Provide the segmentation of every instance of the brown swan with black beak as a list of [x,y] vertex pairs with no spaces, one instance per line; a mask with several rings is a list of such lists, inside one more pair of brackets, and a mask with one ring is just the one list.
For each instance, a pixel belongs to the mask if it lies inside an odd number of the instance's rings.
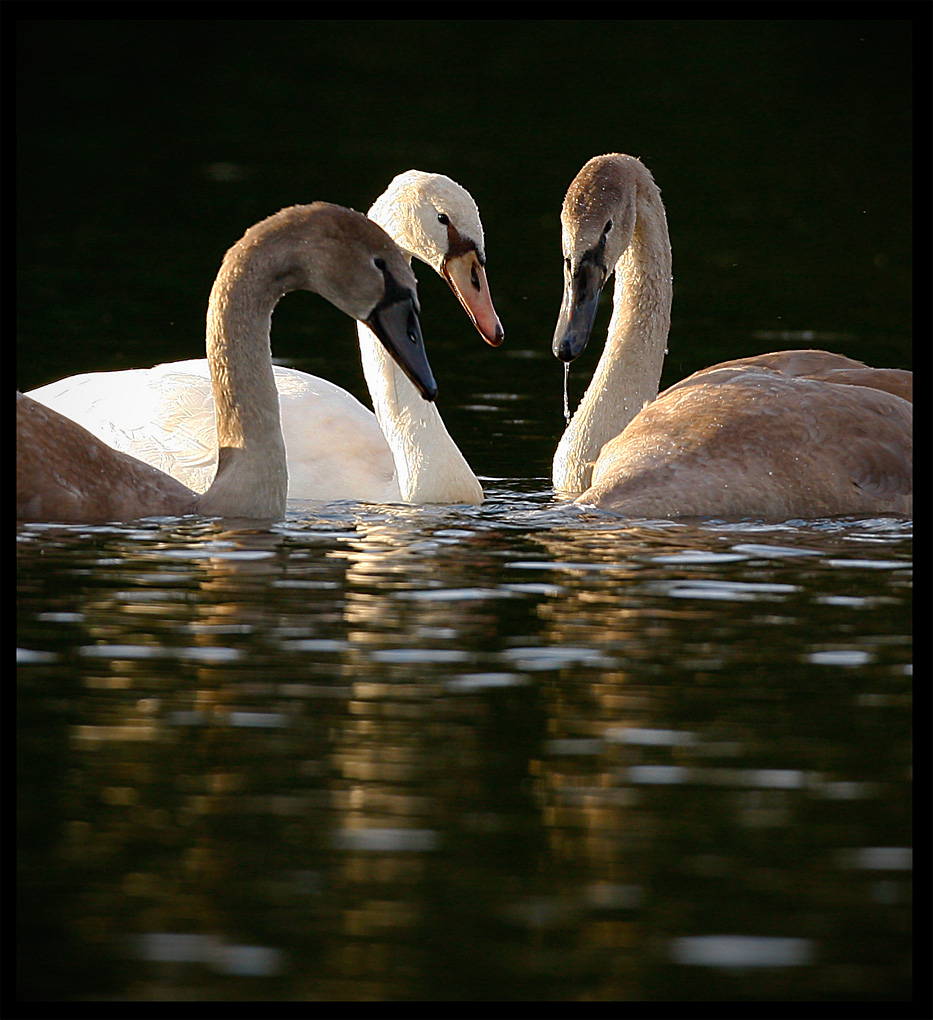
[[562,240],[565,268],[563,303],[553,340],[553,353],[567,364],[581,353],[590,337],[600,292],[611,274],[615,272],[614,304],[606,344],[590,384],[559,444],[553,462],[553,488],[577,496],[576,503],[600,507],[625,516],[656,518],[703,516],[773,520],[840,515],[912,514],[912,372],[871,368],[857,361],[825,351],[791,350],[728,361],[699,371],[657,395],[668,338],[672,292],[670,239],[661,194],[648,169],[636,158],[618,153],[591,158],[571,183],[562,208]]
[[158,469],[108,446],[70,419],[21,394],[17,394],[17,516],[20,520],[74,522],[136,519],[144,516],[196,514],[272,519],[284,516],[288,481],[287,464],[270,349],[271,312],[284,294],[301,289],[318,293],[348,315],[370,327],[418,389],[423,400],[432,401],[437,391],[421,338],[415,278],[405,255],[380,227],[361,214],[330,203],[289,207],[253,226],[226,254],[212,290],[208,309],[206,343],[216,410],[218,457],[216,473],[208,490],[200,494]]

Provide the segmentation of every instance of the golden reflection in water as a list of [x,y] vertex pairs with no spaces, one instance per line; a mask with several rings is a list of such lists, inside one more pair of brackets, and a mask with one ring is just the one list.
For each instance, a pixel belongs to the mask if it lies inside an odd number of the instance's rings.
[[[652,973],[689,972],[705,954],[811,957],[813,912],[842,917],[865,892],[886,905],[881,934],[903,923],[910,872],[895,871],[872,882],[863,860],[899,863],[898,847],[849,846],[838,833],[863,832],[865,810],[888,810],[903,779],[863,781],[817,710],[808,718],[814,670],[841,670],[847,659],[801,656],[794,628],[808,606],[790,575],[736,554],[734,538],[660,529],[531,531],[519,552],[481,531],[441,522],[397,531],[363,520],[314,541],[220,533],[157,557],[110,557],[119,576],[87,585],[71,614],[81,635],[72,654],[82,687],[68,731],[68,769],[51,789],[64,798],[65,825],[56,868],[67,867],[72,899],[60,908],[84,950],[113,968],[119,990],[144,998],[257,990],[267,980],[279,998],[397,998],[468,993],[477,972],[514,995],[632,999],[652,993]],[[860,687],[851,707],[858,717],[904,708],[900,692]],[[851,987],[853,982],[798,962],[793,988]],[[816,828],[844,866],[806,856]],[[781,996],[776,968],[754,984]],[[737,927],[748,940],[696,941]],[[833,610],[850,624],[858,606],[847,603]],[[777,928],[798,942],[769,943]]]

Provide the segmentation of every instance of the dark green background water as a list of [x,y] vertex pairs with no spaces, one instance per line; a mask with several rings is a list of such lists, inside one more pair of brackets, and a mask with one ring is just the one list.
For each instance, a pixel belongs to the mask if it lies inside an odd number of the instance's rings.
[[[285,205],[324,199],[366,210],[395,174],[413,167],[450,174],[476,197],[486,230],[489,282],[507,337],[498,351],[483,346],[442,281],[419,268],[423,326],[447,424],[488,491],[481,508],[335,506],[296,510],[266,530],[198,519],[94,528],[20,527],[17,545],[18,994],[31,999],[904,1000],[911,998],[911,523],[888,520],[777,525],[638,525],[553,505],[549,464],[561,427],[561,370],[549,350],[562,287],[558,215],[565,188],[588,157],[615,149],[642,157],[663,189],[674,243],[675,304],[665,383],[719,359],[787,347],[820,346],[897,368],[911,365],[911,22],[902,21],[36,21],[19,23],[17,383],[23,390],[69,374],[202,356],[206,299],[224,251],[254,222]],[[318,298],[284,300],[272,326],[275,356],[364,394],[352,325]],[[699,937],[733,936],[748,965],[689,959]],[[599,350],[595,343],[571,373],[572,396],[579,395]]]

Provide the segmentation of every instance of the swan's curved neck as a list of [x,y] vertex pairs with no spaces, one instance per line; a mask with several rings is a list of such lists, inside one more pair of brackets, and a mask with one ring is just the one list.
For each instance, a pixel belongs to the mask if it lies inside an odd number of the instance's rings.
[[[482,487],[447,431],[436,405],[423,399],[371,331],[358,322],[358,333],[363,371],[370,392],[375,414],[392,453],[402,500],[413,502],[480,503],[484,497]],[[419,202],[408,197],[406,188],[413,188],[417,197],[417,182],[426,175],[412,171],[401,178],[412,179],[404,189],[391,188],[376,200],[368,213],[410,257],[414,255],[440,272],[444,254],[429,238],[418,217]]]
[[219,451],[217,472],[211,486],[198,501],[200,512],[239,516],[276,517],[285,513],[287,488],[287,463],[271,357],[270,334],[272,312],[281,295],[291,287],[273,284],[269,274],[252,266],[249,251],[235,256],[236,248],[229,252],[212,290],[207,319],[207,357],[210,365]]
[[374,412],[392,453],[402,498],[409,502],[480,503],[483,497],[482,487],[447,431],[436,405],[424,400],[372,332],[361,322],[357,326],[363,371],[372,399]]
[[606,344],[591,381],[558,446],[553,465],[553,485],[558,491],[581,492],[590,486],[593,465],[603,445],[620,433],[638,412],[657,395],[669,331],[672,294],[670,241],[664,209],[657,187],[650,181],[638,187],[637,211],[632,240],[616,264],[612,314]]

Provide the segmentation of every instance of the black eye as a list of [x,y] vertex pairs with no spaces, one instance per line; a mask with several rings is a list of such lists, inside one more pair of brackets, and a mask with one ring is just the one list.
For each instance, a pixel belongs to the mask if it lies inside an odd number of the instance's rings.
[[375,257],[373,261],[374,266],[381,271],[384,271],[386,268],[386,264],[385,260],[380,257]]
[[448,225],[450,221],[448,216],[442,212],[438,212],[437,216],[438,222],[444,225]]
[[603,229],[603,236],[607,235],[611,230],[613,225],[611,219],[606,222],[606,223]]

